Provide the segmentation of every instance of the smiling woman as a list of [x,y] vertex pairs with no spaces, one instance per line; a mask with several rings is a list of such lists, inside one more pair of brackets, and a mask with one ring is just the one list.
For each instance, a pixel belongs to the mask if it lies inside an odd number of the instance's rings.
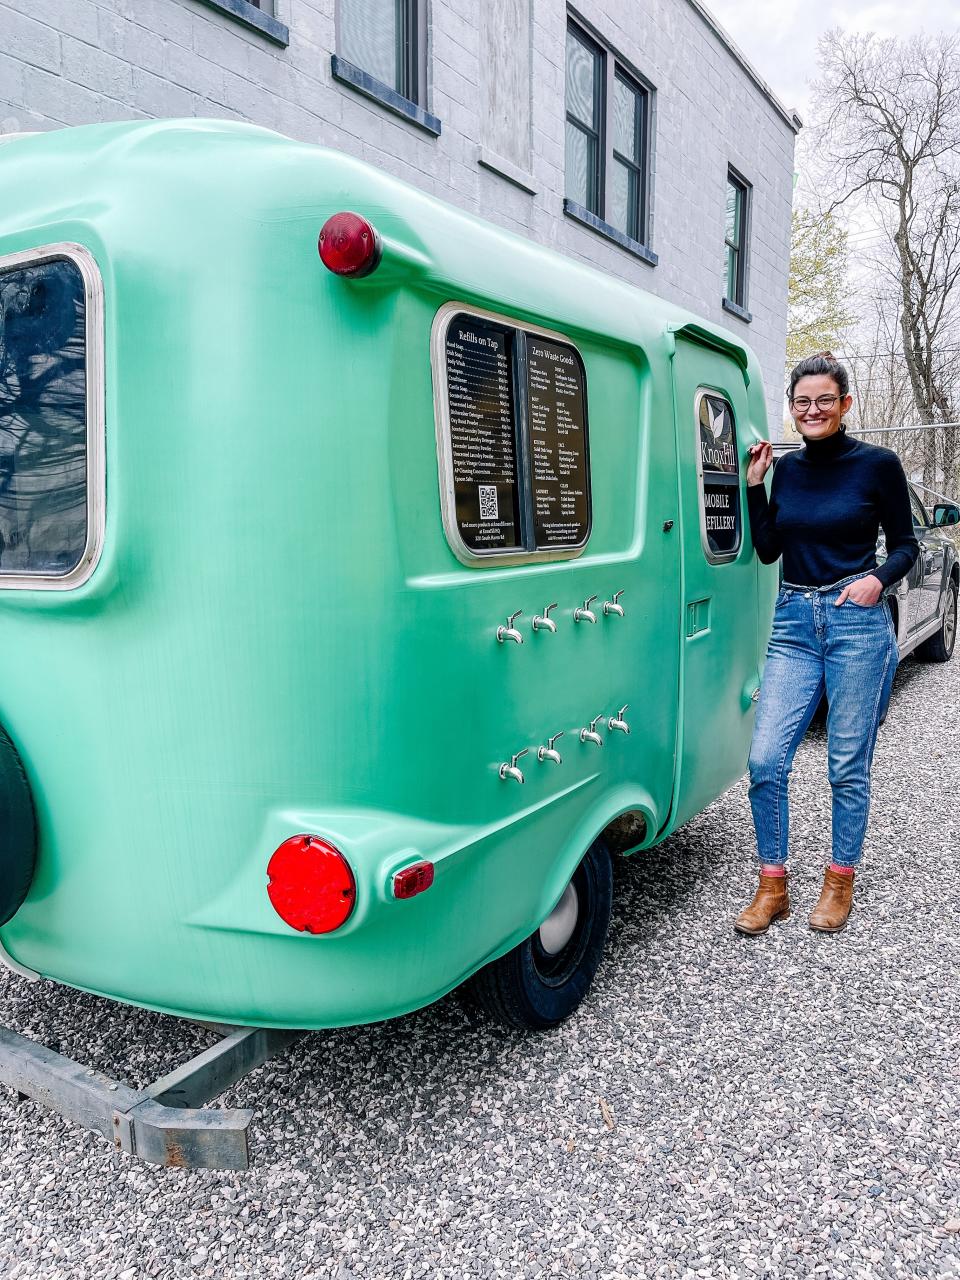
[[[738,932],[755,936],[790,913],[786,876],[789,821],[787,787],[793,756],[825,692],[829,702],[828,735],[829,777],[833,794],[833,861],[826,872],[822,894],[808,922],[815,931],[835,932],[843,927],[851,910],[854,873],[860,862],[868,815],[871,765],[878,726],[886,706],[898,658],[896,639],[884,592],[908,573],[918,554],[906,478],[898,458],[891,451],[848,438],[842,419],[852,406],[847,370],[826,351],[801,361],[792,372],[788,394],[789,407],[806,446],[778,464],[768,500],[763,481],[773,456],[769,442],[751,447],[747,495],[754,546],[764,564],[783,558],[783,588],[778,596],[750,755],[750,794],[760,859],[760,884],[753,901],[734,923]],[[882,566],[877,565],[876,541],[882,525],[888,554]]]

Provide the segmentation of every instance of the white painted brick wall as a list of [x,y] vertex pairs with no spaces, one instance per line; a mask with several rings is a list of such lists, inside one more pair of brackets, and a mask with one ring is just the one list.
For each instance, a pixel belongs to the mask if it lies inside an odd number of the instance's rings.
[[[332,79],[329,56],[335,49],[335,0],[276,0],[277,16],[290,27],[290,45],[284,49],[199,0],[0,0],[0,130],[9,131],[148,116],[212,116],[252,120],[301,139],[341,148],[474,212],[690,308],[748,340],[762,362],[774,434],[781,421],[794,138],[790,128],[687,0],[578,0],[578,11],[657,87],[651,246],[660,257],[655,269],[564,215],[564,62],[566,7],[562,0],[531,0],[533,80],[530,173],[538,191],[532,196],[476,163],[477,146],[486,140],[481,108],[480,24],[477,0],[429,0],[429,108],[443,120],[438,139]],[[748,303],[754,319],[748,326],[722,310],[724,201],[727,164],[732,162],[754,186]]]

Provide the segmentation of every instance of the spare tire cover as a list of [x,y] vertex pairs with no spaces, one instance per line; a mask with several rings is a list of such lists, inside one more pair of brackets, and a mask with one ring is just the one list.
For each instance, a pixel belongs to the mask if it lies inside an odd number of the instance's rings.
[[6,732],[0,727],[0,925],[7,923],[15,914],[25,899],[34,875],[37,847],[37,827],[31,792],[20,757]]

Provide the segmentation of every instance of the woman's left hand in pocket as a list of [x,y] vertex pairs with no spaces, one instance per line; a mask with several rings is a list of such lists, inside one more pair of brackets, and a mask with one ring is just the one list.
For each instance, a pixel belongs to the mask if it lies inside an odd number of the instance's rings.
[[842,605],[848,600],[861,607],[871,607],[877,604],[884,590],[883,584],[875,575],[869,574],[846,585],[841,592],[836,601],[836,606]]

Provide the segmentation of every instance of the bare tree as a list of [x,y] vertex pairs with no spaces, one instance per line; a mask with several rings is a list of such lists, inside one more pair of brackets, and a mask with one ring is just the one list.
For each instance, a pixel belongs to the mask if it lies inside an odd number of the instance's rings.
[[[927,424],[951,424],[960,416],[958,361],[960,302],[960,41],[956,36],[918,37],[901,40],[833,31],[820,41],[821,77],[818,83],[817,155],[821,190],[828,191],[827,213],[850,201],[870,202],[875,210],[889,248],[883,268],[895,289],[898,333],[890,335],[891,362],[899,353],[918,421]],[[938,470],[950,486],[956,485],[960,430],[945,425],[942,431],[922,432],[924,483],[934,484]]]

